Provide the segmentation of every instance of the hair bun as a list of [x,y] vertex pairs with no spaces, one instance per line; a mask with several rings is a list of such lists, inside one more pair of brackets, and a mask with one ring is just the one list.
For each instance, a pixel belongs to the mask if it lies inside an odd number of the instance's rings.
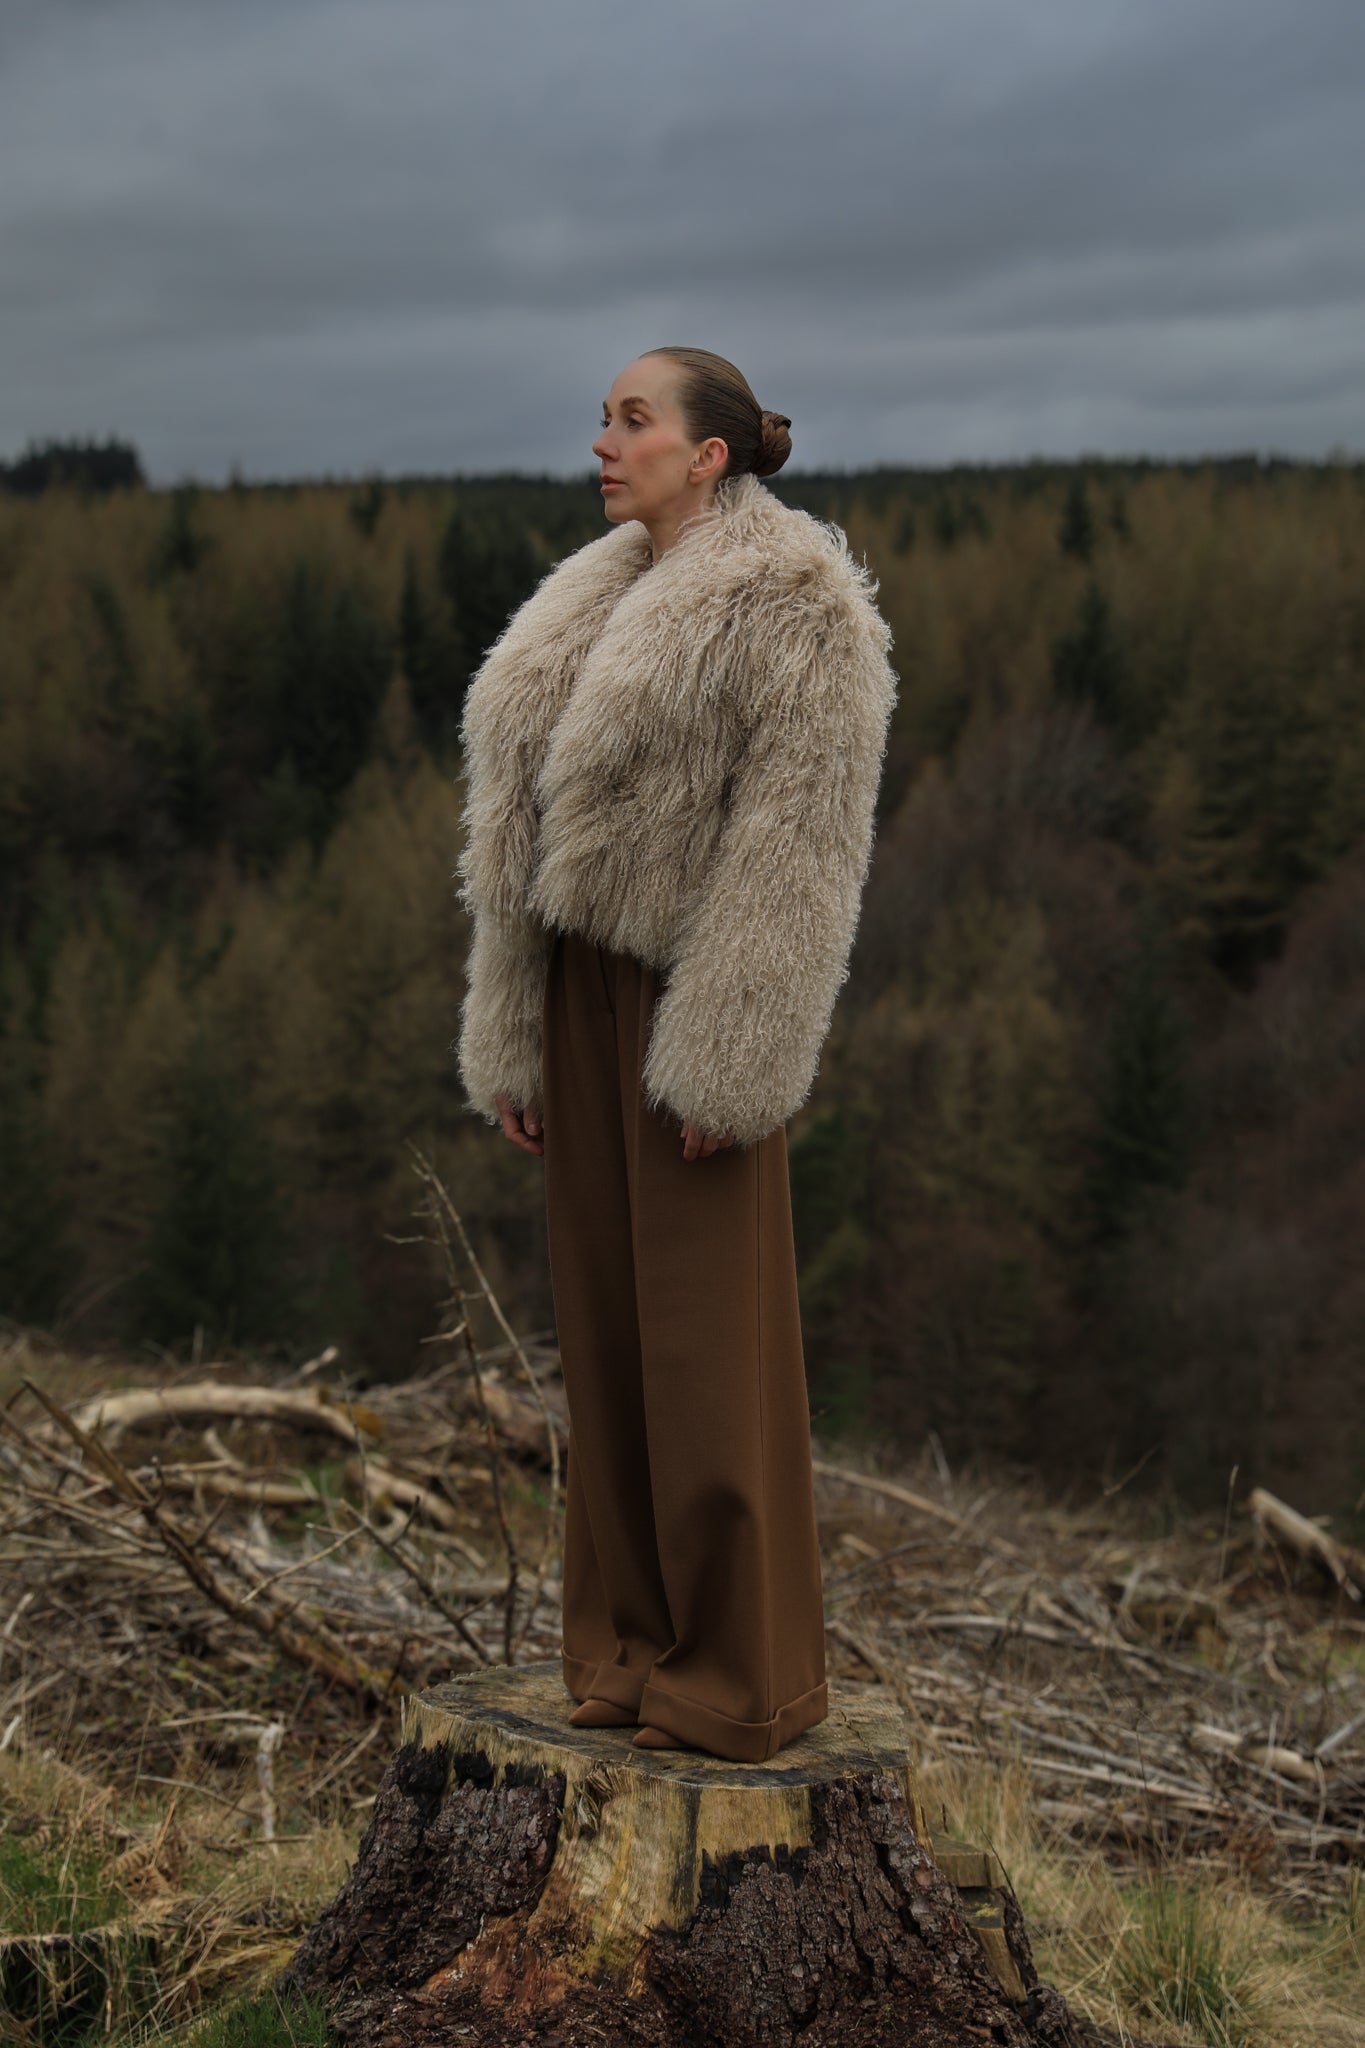
[[754,469],[755,475],[762,477],[775,473],[785,462],[790,454],[792,445],[788,430],[792,423],[788,416],[764,408],[761,415],[760,446]]

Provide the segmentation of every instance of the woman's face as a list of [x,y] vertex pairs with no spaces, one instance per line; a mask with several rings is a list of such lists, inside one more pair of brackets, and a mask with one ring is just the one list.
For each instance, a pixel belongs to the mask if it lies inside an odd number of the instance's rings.
[[600,487],[607,518],[618,524],[634,518],[643,521],[657,537],[708,502],[729,453],[725,441],[714,436],[699,444],[688,441],[675,397],[680,371],[667,359],[645,355],[628,365],[617,377],[604,403],[602,430],[592,446],[604,480]]

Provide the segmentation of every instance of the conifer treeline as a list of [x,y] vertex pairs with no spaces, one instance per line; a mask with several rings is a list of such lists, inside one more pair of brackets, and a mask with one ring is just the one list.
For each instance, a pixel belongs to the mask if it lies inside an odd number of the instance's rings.
[[108,436],[102,443],[89,438],[33,440],[14,462],[0,462],[0,490],[24,497],[37,497],[51,489],[70,488],[88,495],[142,487],[146,481],[139,454],[133,445]]
[[[776,478],[778,494],[842,525],[878,575],[901,682],[862,926],[813,1097],[788,1134],[816,1428],[879,1431],[1086,1475],[1130,1469],[1213,1497],[1234,1465],[1335,1509],[1365,1485],[1365,481],[1358,466],[1104,464]],[[407,1370],[435,1321],[437,1280],[405,1237],[416,1192],[405,1141],[432,1151],[523,1325],[551,1325],[538,1167],[462,1110],[451,1057],[467,934],[451,878],[459,837],[457,726],[466,680],[510,612],[555,558],[604,530],[594,491],[543,479],[77,493],[58,481],[36,497],[0,496],[0,1311],[90,1341],[342,1348],[380,1371]]]

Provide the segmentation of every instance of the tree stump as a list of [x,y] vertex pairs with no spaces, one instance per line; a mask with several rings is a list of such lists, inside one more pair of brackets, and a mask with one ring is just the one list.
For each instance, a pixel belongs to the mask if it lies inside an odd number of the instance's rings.
[[1072,2021],[1060,1996],[1037,1980],[1021,1914],[990,1852],[931,1839],[915,1792],[902,1717],[892,1700],[831,1686],[828,1718],[761,1765],[731,1763],[696,1751],[637,1751],[627,1730],[577,1729],[557,1664],[472,1673],[404,1701],[402,1732],[349,1878],[299,1947],[284,1980],[326,2000],[335,2034],[349,2048],[496,2048],[535,2041],[554,2048],[621,2042],[660,2048],[863,2048],[991,2041],[1001,2048],[1061,2048],[1102,2038]]

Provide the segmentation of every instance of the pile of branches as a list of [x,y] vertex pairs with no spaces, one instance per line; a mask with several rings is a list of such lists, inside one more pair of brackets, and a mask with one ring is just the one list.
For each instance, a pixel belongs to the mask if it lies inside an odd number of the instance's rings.
[[[266,1697],[286,1664],[323,1688],[373,1708],[456,1669],[559,1655],[558,1565],[567,1420],[554,1351],[520,1341],[507,1323],[442,1183],[419,1154],[430,1240],[442,1254],[452,1286],[436,1342],[447,1354],[431,1369],[401,1383],[355,1392],[334,1376],[334,1349],[272,1383],[225,1368],[63,1404],[47,1387],[39,1364],[0,1413],[0,1571],[8,1594],[0,1618],[0,1748],[48,1694],[58,1694],[66,1728],[92,1738],[113,1709],[128,1720],[175,1719],[188,1691]],[[475,1313],[480,1304],[502,1342],[479,1345]]]
[[1142,1515],[1068,1513],[985,1491],[963,1508],[888,1478],[816,1464],[827,1494],[856,1492],[882,1502],[914,1531],[880,1543],[852,1531],[835,1540],[845,1568],[826,1577],[826,1626],[859,1677],[893,1689],[906,1709],[916,1751],[927,1760],[958,1758],[979,1769],[1017,1760],[1034,1784],[1033,1811],[1057,1831],[1122,1851],[1220,1862],[1267,1878],[1273,1889],[1306,1902],[1340,1895],[1342,1866],[1365,1863],[1365,1559],[1265,1489],[1256,1488],[1217,1532],[1188,1524],[1158,1538],[1144,1531]]
[[[257,1748],[256,1828],[274,1832],[273,1755],[306,1698],[370,1721],[357,1746],[336,1726],[323,1736],[326,1784],[391,1724],[398,1696],[479,1664],[558,1660],[566,1407],[553,1347],[519,1340],[500,1309],[445,1188],[419,1154],[427,1235],[450,1281],[433,1367],[401,1384],[349,1387],[330,1351],[284,1379],[206,1368],[83,1400],[58,1400],[36,1363],[0,1419],[0,1749],[21,1730],[47,1740],[109,1736],[145,1778],[184,1782],[175,1743],[206,1732],[241,1763],[243,1741]],[[960,1759],[965,1772],[1017,1759],[1030,1774],[1038,1814],[1072,1837],[1126,1856],[1156,1850],[1230,1860],[1296,1895],[1326,1897],[1365,1850],[1365,1560],[1267,1492],[1254,1492],[1210,1535],[1191,1524],[1159,1537],[1123,1500],[1061,1511],[1015,1488],[974,1491],[942,1465],[925,1481],[816,1458],[831,1679],[891,1689],[905,1708],[917,1763]],[[389,1745],[371,1744],[376,1777]]]

